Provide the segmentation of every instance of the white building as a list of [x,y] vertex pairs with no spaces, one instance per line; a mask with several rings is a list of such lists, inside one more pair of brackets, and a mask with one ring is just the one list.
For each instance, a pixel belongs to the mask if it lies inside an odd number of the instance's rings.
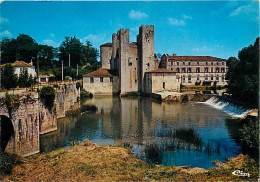
[[[28,75],[32,75],[32,77],[36,77],[37,75],[35,70],[35,66],[32,65],[32,61],[29,65],[29,63],[25,63],[24,61],[16,61],[13,63],[11,63],[11,66],[14,67],[14,72],[19,78],[20,73],[24,70],[27,70],[28,71]],[[5,67],[6,64],[4,64],[0,66],[3,67],[1,68]]]

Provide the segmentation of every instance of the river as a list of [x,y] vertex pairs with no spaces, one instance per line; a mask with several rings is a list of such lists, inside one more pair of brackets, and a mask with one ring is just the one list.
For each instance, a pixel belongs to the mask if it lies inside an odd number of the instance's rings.
[[40,137],[41,152],[48,152],[63,147],[68,147],[74,143],[78,143],[88,138],[94,143],[101,145],[126,146],[131,148],[132,152],[139,158],[151,163],[166,165],[186,165],[190,167],[201,167],[207,169],[214,166],[212,162],[216,160],[223,161],[227,158],[232,157],[241,152],[241,148],[231,137],[226,123],[231,117],[226,113],[211,107],[203,103],[190,102],[184,103],[168,103],[149,98],[140,97],[136,98],[123,98],[108,96],[100,96],[89,100],[83,101],[81,105],[96,105],[97,111],[88,111],[79,116],[68,117],[58,120],[58,130]]

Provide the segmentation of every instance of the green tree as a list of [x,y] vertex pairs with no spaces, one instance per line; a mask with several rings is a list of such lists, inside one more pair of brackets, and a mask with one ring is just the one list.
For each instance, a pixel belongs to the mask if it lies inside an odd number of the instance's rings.
[[14,72],[14,68],[10,65],[12,64],[6,64],[1,73],[2,73],[1,78],[2,83],[1,83],[3,88],[7,89],[14,88],[17,86],[17,76]]
[[59,48],[60,53],[59,58],[60,56],[60,60],[64,60],[64,65],[67,66],[69,65],[69,55],[70,57],[70,65],[75,68],[76,68],[77,63],[80,67],[81,66],[88,64],[94,65],[98,63],[97,61],[98,53],[97,48],[96,50],[88,40],[85,45],[78,40],[75,36],[73,37],[65,37],[65,39],[61,44]]
[[238,56],[239,60],[233,57],[229,58],[227,62],[229,70],[228,69],[227,76],[228,81],[229,79],[228,86],[228,92],[231,94],[233,98],[237,99],[247,104],[248,106],[253,107],[257,107],[258,101],[258,82],[259,84],[258,71],[259,49],[259,36],[255,41],[254,45],[250,45],[246,47],[239,51]]

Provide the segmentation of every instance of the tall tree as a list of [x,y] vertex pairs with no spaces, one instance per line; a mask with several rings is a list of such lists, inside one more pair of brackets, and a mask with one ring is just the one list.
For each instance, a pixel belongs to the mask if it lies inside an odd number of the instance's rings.
[[6,64],[1,73],[2,75],[1,74],[2,87],[6,89],[15,88],[17,85],[17,76],[14,72],[14,68],[10,65],[12,64]]
[[69,56],[70,58],[70,65],[75,68],[76,68],[77,63],[80,66],[86,65],[88,63],[92,65],[97,64],[98,51],[92,45],[88,40],[85,45],[78,40],[75,36],[73,37],[65,37],[65,39],[61,44],[59,48],[60,54],[60,59],[65,61],[64,62],[64,63],[67,67],[69,64]]
[[255,41],[254,45],[250,45],[246,47],[239,51],[238,55],[238,59],[232,57],[228,59],[228,65],[229,69],[227,73],[227,79],[229,80],[228,87],[228,92],[231,93],[233,98],[240,100],[244,102],[249,106],[252,107],[256,107],[258,103],[258,85],[259,81],[258,74],[259,49],[259,36]]

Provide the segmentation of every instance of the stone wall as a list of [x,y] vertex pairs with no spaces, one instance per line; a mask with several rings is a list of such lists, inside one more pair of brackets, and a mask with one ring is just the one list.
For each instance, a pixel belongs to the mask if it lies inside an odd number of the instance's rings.
[[13,125],[14,133],[7,145],[6,150],[7,152],[14,153],[25,156],[37,153],[39,152],[39,128],[38,105],[38,94],[34,93],[29,93],[31,94],[21,94],[20,97],[20,103],[18,108],[13,110],[10,114],[6,114],[7,110],[5,105],[2,105],[0,112],[1,112],[1,115],[5,115],[10,118],[11,121]]
[[117,76],[113,76],[113,80],[114,81],[110,82],[110,77],[103,77],[103,82],[100,82],[100,77],[93,77],[94,82],[91,83],[90,81],[90,77],[83,77],[83,84],[84,88],[82,88],[89,92],[90,92],[95,95],[110,95],[115,94],[119,92],[119,80]]
[[102,68],[111,69],[111,65],[110,63],[112,52],[112,46],[108,46],[102,45],[104,46],[100,46],[100,55],[102,66]]
[[80,95],[80,89],[76,89],[76,83],[68,83],[65,85],[60,85],[60,88],[56,89],[56,98],[54,104],[52,108],[46,108],[40,99],[38,99],[38,93],[32,92],[26,92],[19,94],[19,107],[11,110],[8,110],[5,104],[3,97],[0,101],[0,114],[9,118],[12,123],[14,131],[14,135],[10,139],[6,148],[6,152],[15,153],[19,155],[26,156],[40,152],[39,151],[39,135],[42,134],[57,130],[57,118],[65,117],[65,112],[71,108],[78,99]]
[[180,91],[180,83],[178,79],[176,79],[176,73],[163,73],[147,72],[145,75],[145,82],[144,87],[145,93],[149,94],[154,93],[166,91],[175,92]]

